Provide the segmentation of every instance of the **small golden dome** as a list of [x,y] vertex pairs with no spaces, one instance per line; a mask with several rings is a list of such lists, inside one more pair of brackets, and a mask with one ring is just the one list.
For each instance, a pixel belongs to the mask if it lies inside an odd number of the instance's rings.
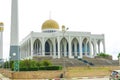
[[1,33],[4,29],[4,26],[3,28],[4,24],[3,22],[0,22],[0,31]]
[[59,29],[59,26],[57,22],[53,20],[49,19],[51,20],[46,20],[42,25],[42,30],[47,29]]
[[0,22],[0,26],[4,26],[4,23],[2,22]]

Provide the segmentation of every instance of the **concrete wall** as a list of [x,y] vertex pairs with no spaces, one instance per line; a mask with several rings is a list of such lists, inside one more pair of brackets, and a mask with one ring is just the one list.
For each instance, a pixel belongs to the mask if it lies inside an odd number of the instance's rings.
[[59,78],[60,76],[63,72],[62,70],[52,71],[26,71],[14,72],[9,70],[1,69],[0,68],[0,73],[1,73],[6,76],[12,79],[48,79]]

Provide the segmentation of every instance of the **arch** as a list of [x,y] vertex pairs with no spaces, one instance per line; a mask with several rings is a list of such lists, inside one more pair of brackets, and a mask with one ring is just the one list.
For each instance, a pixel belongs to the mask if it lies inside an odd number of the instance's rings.
[[84,38],[82,42],[82,53],[83,55],[87,55],[87,43],[88,39],[86,38]]
[[72,45],[72,55],[75,57],[79,56],[80,49],[78,39],[77,38],[73,38],[71,45]]
[[69,54],[68,53],[69,49],[68,51],[68,42],[66,38],[65,37],[61,39],[60,44],[60,52],[61,56],[68,57]]
[[42,47],[40,40],[38,39],[37,38],[34,42],[33,47],[33,55],[41,55],[42,48],[41,45]]
[[49,38],[45,43],[45,55],[53,55],[53,45],[51,40]]

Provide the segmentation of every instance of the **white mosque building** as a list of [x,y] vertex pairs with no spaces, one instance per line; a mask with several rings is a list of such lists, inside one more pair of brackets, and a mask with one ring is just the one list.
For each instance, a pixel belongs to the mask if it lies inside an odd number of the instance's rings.
[[105,53],[105,43],[104,34],[91,34],[91,32],[84,32],[68,31],[68,28],[65,28],[65,26],[62,26],[62,30],[58,30],[60,29],[59,25],[55,20],[49,19],[44,22],[41,27],[42,32],[35,32],[33,31],[20,42],[20,59],[32,59],[32,58],[37,56],[42,57],[46,57],[59,58],[63,57],[72,58],[83,58],[83,56],[90,57],[90,58],[94,58],[97,54],[101,52]]

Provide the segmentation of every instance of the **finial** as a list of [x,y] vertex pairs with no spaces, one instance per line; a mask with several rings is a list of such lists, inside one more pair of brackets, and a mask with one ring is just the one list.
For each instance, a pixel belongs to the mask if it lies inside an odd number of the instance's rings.
[[62,25],[62,31],[65,31],[65,27],[66,26]]
[[70,28],[67,27],[66,29],[65,25],[62,25],[62,31],[66,31]]

